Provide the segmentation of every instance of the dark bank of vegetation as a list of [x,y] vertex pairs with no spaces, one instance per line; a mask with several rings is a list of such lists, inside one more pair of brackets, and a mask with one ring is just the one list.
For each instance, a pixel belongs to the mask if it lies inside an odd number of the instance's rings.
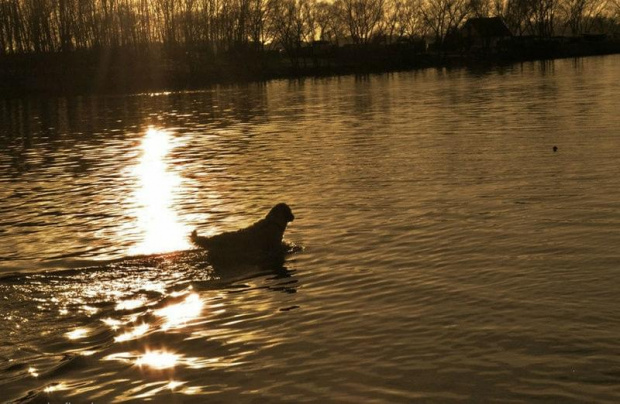
[[614,53],[620,51],[620,0],[200,0],[0,0],[0,94],[119,92],[152,91],[201,87],[215,83],[256,80],[297,75],[381,71],[477,61],[504,61]]

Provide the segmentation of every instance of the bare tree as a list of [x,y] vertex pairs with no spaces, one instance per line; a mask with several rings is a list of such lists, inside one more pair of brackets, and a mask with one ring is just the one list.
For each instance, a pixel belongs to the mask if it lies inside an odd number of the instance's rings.
[[264,44],[267,40],[265,27],[268,7],[267,0],[251,0],[249,5],[248,28],[248,33],[253,46],[258,49],[262,49]]
[[338,13],[338,8],[332,3],[324,1],[320,1],[314,4],[314,20],[316,25],[315,28],[317,31],[317,36],[319,40],[325,40],[337,43],[344,35],[344,30],[337,17]]
[[269,4],[268,25],[270,35],[273,44],[281,46],[290,59],[293,66],[298,68],[299,54],[303,42],[313,37],[314,33],[309,30],[306,23],[307,19],[304,13],[308,10],[304,5],[304,0],[270,0]]
[[319,32],[319,28],[316,10],[317,0],[306,0],[300,5],[303,9],[302,13],[305,19],[305,23],[307,34],[306,40],[309,42],[315,41]]
[[4,16],[0,20],[0,54],[7,52],[10,53],[21,53],[26,51],[26,36],[21,5],[19,0],[8,0],[0,3],[0,15]]
[[399,27],[402,36],[412,37],[417,35],[422,36],[426,34],[426,30],[424,22],[424,15],[422,11],[422,0],[403,0],[403,3],[399,17]]
[[217,53],[218,43],[218,32],[219,28],[218,19],[218,15],[220,7],[219,0],[200,0],[198,22],[201,34],[201,41],[209,47],[213,53]]
[[470,4],[465,0],[426,0],[423,5],[422,12],[424,22],[430,32],[432,32],[435,38],[435,42],[439,47],[443,46],[446,35],[453,30],[459,27],[465,19],[470,13]]
[[570,29],[572,35],[578,35],[589,32],[592,28],[593,24],[602,17],[605,16],[606,12],[609,8],[609,2],[606,0],[564,0],[560,5],[560,11],[566,26]]
[[401,16],[404,12],[405,4],[404,0],[392,0],[385,3],[383,20],[381,24],[381,31],[388,41],[391,42],[404,36],[404,31],[401,25]]
[[608,14],[609,24],[612,28],[608,31],[610,31],[617,35],[620,34],[620,0],[610,0],[608,7]]
[[504,18],[508,26],[515,35],[521,36],[526,33],[530,25],[529,21],[531,16],[532,0],[507,0],[504,13]]
[[531,3],[531,11],[530,18],[528,19],[530,31],[541,37],[549,37],[554,35],[556,14],[558,10],[558,0],[533,0]]
[[339,7],[340,13],[340,17],[350,36],[354,43],[361,44],[366,44],[382,29],[381,24],[384,20],[384,16],[385,0],[342,0],[336,3]]
[[160,31],[159,35],[165,45],[171,46],[177,43],[177,15],[176,8],[177,2],[173,0],[154,0],[153,4],[156,18],[158,19],[158,26]]
[[474,17],[488,17],[492,15],[493,4],[491,0],[470,0],[469,4],[471,15]]

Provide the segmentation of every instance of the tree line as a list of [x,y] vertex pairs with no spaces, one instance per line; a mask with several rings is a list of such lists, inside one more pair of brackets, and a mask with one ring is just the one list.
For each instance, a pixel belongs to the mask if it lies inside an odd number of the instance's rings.
[[288,52],[314,41],[326,41],[333,44],[353,43],[361,45],[384,41],[390,42],[430,36],[439,45],[470,17],[501,16],[515,35],[533,35],[545,37],[560,34],[578,35],[593,32],[617,33],[620,16],[620,0],[336,0],[332,1],[310,0],[0,0],[0,54],[48,53],[111,48],[145,49],[154,46],[203,50],[215,54],[237,50],[260,50],[278,47]]

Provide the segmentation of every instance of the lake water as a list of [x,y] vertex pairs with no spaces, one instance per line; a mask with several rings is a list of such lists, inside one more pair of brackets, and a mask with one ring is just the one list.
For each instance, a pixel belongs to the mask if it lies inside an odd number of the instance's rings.
[[[380,75],[282,81],[185,93],[0,101],[0,342],[0,397],[5,400],[64,403],[140,401],[169,402],[619,402],[620,388],[620,55],[522,64],[484,70],[425,70]],[[186,236],[195,228],[205,235],[241,228],[264,216],[278,202],[288,202],[296,216],[286,232],[286,240],[304,249],[288,255],[285,264],[212,266],[203,251],[191,249]]]

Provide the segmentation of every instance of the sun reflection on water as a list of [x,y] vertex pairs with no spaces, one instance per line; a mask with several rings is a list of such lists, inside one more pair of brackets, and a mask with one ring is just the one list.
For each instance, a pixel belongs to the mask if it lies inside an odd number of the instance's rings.
[[68,339],[74,340],[81,339],[87,336],[88,332],[88,330],[84,328],[76,328],[76,329],[72,331],[65,334]]
[[101,320],[104,324],[108,325],[112,330],[117,330],[122,323],[121,321],[116,319],[110,318],[105,318]]
[[176,365],[179,355],[164,351],[151,351],[144,354],[137,358],[135,364],[140,367],[146,366],[150,368],[159,370],[172,368]]
[[166,158],[176,145],[170,132],[149,127],[141,143],[141,154],[138,165],[134,167],[132,174],[136,181],[136,187],[132,196],[132,204],[135,208],[136,223],[132,223],[131,227],[136,226],[140,233],[140,242],[130,249],[129,254],[142,254],[163,253],[190,248],[187,238],[189,227],[179,221],[174,205],[178,190],[181,184],[181,177],[170,168]]
[[115,341],[118,342],[122,342],[131,340],[136,339],[145,334],[149,329],[149,325],[147,324],[142,324],[133,328],[133,330],[124,333],[116,337],[115,336]]
[[142,306],[146,303],[144,299],[126,299],[128,300],[123,300],[116,304],[115,309],[115,310],[119,311],[128,310],[132,310],[138,308]]
[[49,394],[58,391],[67,390],[68,386],[64,383],[60,382],[61,383],[54,383],[45,387],[44,392]]
[[178,387],[186,383],[187,382],[173,381],[175,380],[171,381],[165,386],[171,390],[175,390]]
[[176,328],[183,327],[188,322],[199,317],[203,307],[203,302],[196,293],[192,293],[179,303],[173,304],[165,307],[154,312],[156,315],[164,318],[165,322],[162,326],[163,331],[172,328]]

